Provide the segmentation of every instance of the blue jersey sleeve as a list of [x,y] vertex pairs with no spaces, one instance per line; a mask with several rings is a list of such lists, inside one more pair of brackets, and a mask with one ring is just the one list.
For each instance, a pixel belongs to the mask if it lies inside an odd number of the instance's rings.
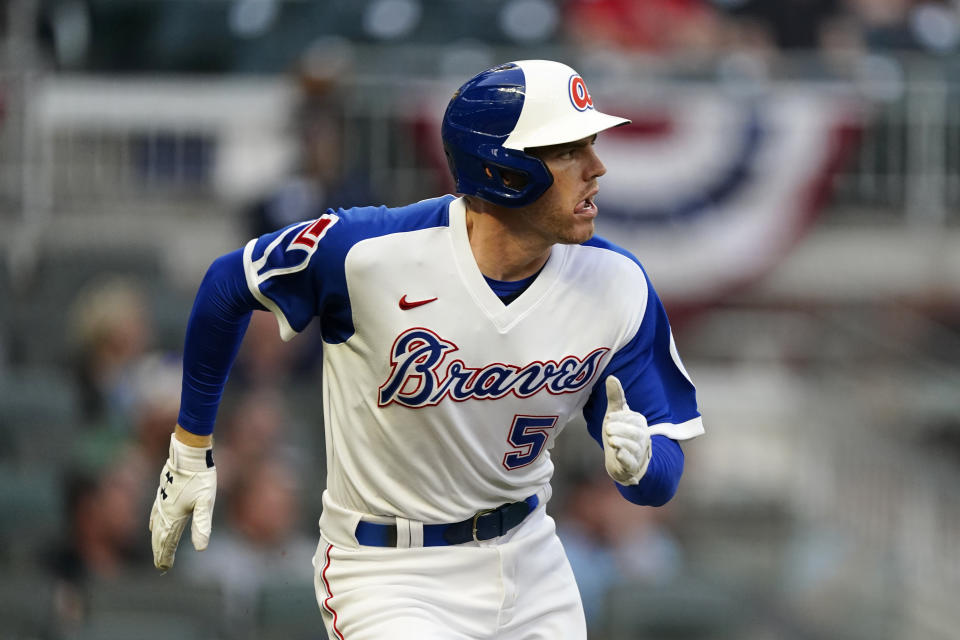
[[684,455],[679,443],[665,436],[655,435],[651,439],[652,455],[646,472],[638,485],[626,486],[614,483],[621,495],[629,501],[635,504],[649,506],[661,506],[667,502],[675,495],[684,466]]
[[675,493],[683,467],[683,453],[677,441],[692,438],[704,432],[697,405],[695,388],[682,364],[676,349],[666,312],[660,299],[649,280],[644,273],[647,291],[645,308],[638,328],[627,344],[617,350],[596,382],[583,411],[590,435],[602,446],[602,423],[607,407],[605,380],[608,375],[615,375],[622,384],[630,409],[644,415],[650,427],[656,427],[657,434],[652,437],[652,458],[647,472],[639,485],[628,487],[617,485],[620,492],[629,500],[638,504],[657,505],[665,503]]
[[246,285],[241,259],[241,253],[238,249],[215,260],[208,270],[198,290],[188,322],[184,347],[182,392],[178,424],[191,433],[206,435],[212,433],[217,411],[227,377],[247,328],[252,311],[263,308],[251,295]]
[[[321,254],[327,260],[312,269],[308,268],[328,231],[340,218],[329,212],[317,219],[298,223],[251,241],[245,248],[222,256],[213,262],[198,290],[187,328],[184,349],[184,373],[178,422],[185,430],[198,434],[211,434],[227,378],[247,328],[252,310],[271,310],[280,322],[282,337],[288,339],[304,328],[313,316],[326,308],[341,308],[332,302],[344,288],[342,260],[335,243],[328,243],[331,248]],[[324,325],[334,332],[337,327],[335,313],[331,313],[331,320]],[[330,272],[317,277],[317,270]]]
[[319,316],[331,310],[338,298],[345,298],[345,284],[343,272],[344,251],[334,232],[341,219],[340,215],[331,211],[316,219],[297,223],[250,241],[243,250],[243,263],[248,288],[257,301],[273,313],[279,323],[281,338],[289,340],[304,329],[314,316]]

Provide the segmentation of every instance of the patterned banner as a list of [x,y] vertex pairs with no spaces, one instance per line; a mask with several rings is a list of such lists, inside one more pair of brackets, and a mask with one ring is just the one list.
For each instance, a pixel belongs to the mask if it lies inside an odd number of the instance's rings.
[[661,105],[602,104],[604,110],[634,119],[634,124],[602,133],[596,147],[609,172],[600,181],[598,232],[633,252],[644,264],[661,294],[675,304],[705,304],[759,277],[775,266],[811,225],[829,195],[832,179],[856,136],[863,113],[856,102],[827,88],[804,85],[761,96],[732,96],[717,90],[694,90],[663,96]]
[[[711,85],[691,88],[671,87],[653,98],[635,99],[608,94],[597,99],[602,112],[632,118],[633,124],[602,132],[596,148],[608,171],[599,181],[597,233],[633,252],[645,266],[660,294],[671,307],[694,307],[709,304],[771,271],[811,226],[830,193],[833,178],[857,138],[865,113],[863,105],[844,89],[834,85],[800,84],[781,86],[766,93],[736,94]],[[452,189],[439,138],[439,119],[432,115],[418,123],[422,148],[445,181],[444,188]],[[446,96],[428,107],[431,114],[442,114]]]

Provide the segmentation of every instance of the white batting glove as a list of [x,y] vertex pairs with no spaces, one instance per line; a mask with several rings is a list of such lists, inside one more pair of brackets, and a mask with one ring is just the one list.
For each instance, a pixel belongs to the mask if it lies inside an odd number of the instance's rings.
[[187,446],[171,434],[169,457],[161,473],[160,482],[150,516],[149,527],[152,534],[152,544],[155,566],[159,569],[165,571],[172,567],[177,547],[188,519],[193,516],[191,536],[194,547],[200,552],[208,547],[212,526],[212,514],[216,495],[217,479],[216,469],[213,465],[212,448]]
[[620,381],[614,376],[607,376],[605,384],[607,399],[607,407],[602,426],[602,437],[606,469],[611,478],[622,485],[637,485],[645,473],[652,455],[651,438],[646,419],[642,414],[630,410]]

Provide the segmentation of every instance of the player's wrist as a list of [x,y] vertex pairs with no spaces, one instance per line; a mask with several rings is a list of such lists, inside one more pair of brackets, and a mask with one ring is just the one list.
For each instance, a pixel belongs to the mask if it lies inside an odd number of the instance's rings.
[[180,441],[176,435],[172,435],[169,453],[169,461],[172,468],[177,471],[200,472],[212,469],[214,465],[211,446],[199,447],[189,445]]
[[174,436],[179,442],[191,447],[202,448],[208,448],[212,447],[212,435],[205,435],[195,434],[185,429],[178,424],[175,426]]

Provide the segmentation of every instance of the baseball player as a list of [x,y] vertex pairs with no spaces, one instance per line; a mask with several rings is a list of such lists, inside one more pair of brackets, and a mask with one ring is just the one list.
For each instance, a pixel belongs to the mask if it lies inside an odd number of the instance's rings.
[[550,499],[551,445],[570,418],[580,412],[603,451],[606,470],[628,502],[659,506],[674,496],[684,464],[679,442],[703,433],[693,386],[679,358],[664,309],[639,262],[626,251],[593,234],[599,178],[606,170],[592,146],[598,133],[629,121],[598,112],[580,74],[562,63],[530,59],[480,72],[450,99],[442,124],[442,140],[461,197],[448,195],[398,208],[368,207],[335,210],[263,236],[214,261],[202,283],[187,327],[181,408],[150,520],[156,567],[170,569],[182,530],[192,514],[192,542],[199,551],[208,545],[216,486],[211,434],[222,389],[252,310],[272,311],[284,341],[293,338],[312,321],[319,322],[323,340],[323,400],[328,474],[314,565],[316,594],[329,637],[344,640],[392,638],[481,639],[586,638],[585,622],[575,581],[544,504]]

